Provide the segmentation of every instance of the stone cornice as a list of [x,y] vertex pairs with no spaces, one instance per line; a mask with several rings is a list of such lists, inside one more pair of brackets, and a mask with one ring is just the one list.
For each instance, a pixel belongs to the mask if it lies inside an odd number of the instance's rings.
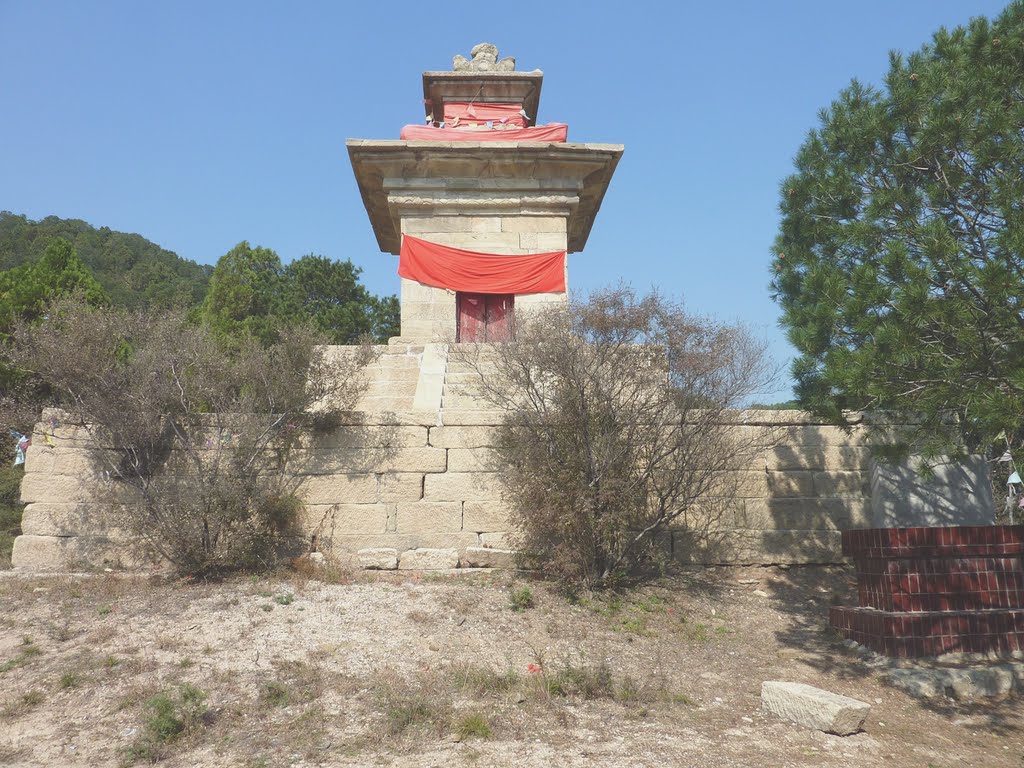
[[439,208],[533,207],[562,207],[567,213],[568,251],[582,251],[622,151],[622,145],[602,144],[511,142],[452,142],[348,140],[347,147],[359,188],[381,251],[397,254],[400,248],[400,209],[432,205]]

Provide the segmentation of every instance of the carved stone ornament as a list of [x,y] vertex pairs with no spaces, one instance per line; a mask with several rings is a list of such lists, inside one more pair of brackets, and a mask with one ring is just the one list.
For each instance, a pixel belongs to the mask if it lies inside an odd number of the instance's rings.
[[498,47],[489,43],[479,43],[471,49],[472,60],[467,60],[463,55],[456,55],[453,59],[453,71],[508,72],[515,71],[515,60],[512,56],[498,60]]

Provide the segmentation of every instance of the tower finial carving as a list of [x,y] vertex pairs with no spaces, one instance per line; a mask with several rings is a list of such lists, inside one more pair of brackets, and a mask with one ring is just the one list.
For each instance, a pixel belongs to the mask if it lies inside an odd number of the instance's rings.
[[453,71],[510,72],[515,71],[515,60],[512,56],[498,60],[498,48],[490,43],[481,43],[474,46],[471,50],[472,60],[467,60],[463,55],[456,55],[453,59]]

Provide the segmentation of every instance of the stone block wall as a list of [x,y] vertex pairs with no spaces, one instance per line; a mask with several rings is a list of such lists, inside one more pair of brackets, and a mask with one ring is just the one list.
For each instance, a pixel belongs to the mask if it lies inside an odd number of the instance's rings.
[[[290,468],[305,504],[301,522],[311,541],[315,535],[318,549],[344,555],[359,556],[371,564],[392,563],[399,568],[405,554],[418,550],[446,550],[441,561],[410,553],[405,563],[454,561],[477,565],[509,565],[509,525],[500,472],[491,453],[501,415],[491,411],[448,409],[367,412],[295,454]],[[804,414],[790,411],[752,411],[741,414],[736,430],[775,430],[780,441],[736,474],[734,487],[725,498],[707,499],[699,515],[689,517],[689,526],[668,532],[661,542],[674,557],[687,562],[726,563],[828,563],[841,561],[840,531],[870,525],[869,471],[872,456],[863,436],[815,423]],[[22,497],[26,504],[22,535],[16,540],[13,558],[15,568],[65,569],[79,565],[136,565],[123,533],[112,529],[103,512],[111,489],[88,461],[84,428],[57,422],[51,415],[37,426],[27,458]]]

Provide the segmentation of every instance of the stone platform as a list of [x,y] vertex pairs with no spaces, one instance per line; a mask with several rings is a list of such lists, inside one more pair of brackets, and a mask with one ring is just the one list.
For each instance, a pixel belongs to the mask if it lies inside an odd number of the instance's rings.
[[981,653],[1010,653],[1024,649],[1024,526],[971,526],[868,529],[842,532],[842,552],[855,561],[860,607],[834,606],[830,612],[830,623],[844,638],[854,640],[877,652],[894,657],[924,657],[956,652]]

